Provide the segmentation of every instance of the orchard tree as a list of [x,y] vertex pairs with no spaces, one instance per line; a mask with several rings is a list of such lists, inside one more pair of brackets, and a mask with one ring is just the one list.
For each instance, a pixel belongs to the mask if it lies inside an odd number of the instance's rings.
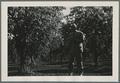
[[30,64],[35,63],[35,57],[37,57],[37,59],[42,56],[47,56],[50,49],[50,43],[53,39],[54,38],[54,34],[52,34],[58,30],[58,25],[60,25],[60,21],[62,18],[62,13],[59,11],[61,11],[65,8],[64,7],[52,6],[48,7],[8,7],[8,33],[10,33],[14,35],[14,41],[16,42],[12,44],[15,44],[15,47],[17,50],[18,57],[20,58],[20,70],[23,72],[29,72],[26,70],[27,65]]

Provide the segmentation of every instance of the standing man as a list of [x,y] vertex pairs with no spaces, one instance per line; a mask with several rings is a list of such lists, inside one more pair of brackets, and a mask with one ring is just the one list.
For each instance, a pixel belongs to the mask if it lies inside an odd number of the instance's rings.
[[76,60],[77,70],[77,74],[81,75],[82,74],[83,66],[83,61],[82,63],[83,55],[82,57],[83,49],[83,43],[85,38],[85,34],[81,31],[76,29],[78,28],[77,27],[74,23],[72,26],[73,30],[71,34],[69,35],[71,39],[69,41],[69,65],[68,66],[69,70],[69,74],[72,75],[73,73],[73,71],[74,67],[73,69],[74,63]]

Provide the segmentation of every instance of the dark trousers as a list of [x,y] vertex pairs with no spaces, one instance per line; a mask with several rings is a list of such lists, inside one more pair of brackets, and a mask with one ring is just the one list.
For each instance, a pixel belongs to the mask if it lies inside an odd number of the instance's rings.
[[82,60],[82,52],[79,51],[81,50],[77,50],[73,49],[76,51],[74,51],[69,54],[69,63],[68,67],[69,69],[69,73],[73,72],[73,68],[74,64],[73,66],[74,61],[76,61],[77,71],[78,74],[80,75],[82,72],[82,65],[83,67]]

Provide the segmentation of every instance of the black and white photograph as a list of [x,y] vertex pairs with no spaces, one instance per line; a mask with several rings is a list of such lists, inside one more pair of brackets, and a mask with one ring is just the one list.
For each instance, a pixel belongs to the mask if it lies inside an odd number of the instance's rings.
[[88,7],[78,6],[71,7],[53,6],[48,6],[44,7],[8,7],[8,76],[17,75],[71,75],[112,75],[112,16],[113,12],[111,6],[104,7],[104,6],[99,7],[91,6],[93,7],[86,6]]
[[[108,77],[113,76],[114,71],[113,67],[115,67],[113,61],[114,56],[118,58],[117,54],[115,55],[113,51],[116,47],[112,44],[118,41],[113,42],[114,38],[112,37],[116,37],[118,36],[113,36],[115,32],[113,32],[115,28],[114,26],[115,26],[117,22],[114,22],[114,10],[115,12],[113,5],[72,5],[72,2],[71,5],[39,5],[35,6],[31,5],[23,6],[19,5],[14,5],[6,6],[7,10],[5,15],[7,15],[7,17],[2,19],[7,19],[6,39],[7,44],[5,46],[7,47],[6,60],[7,73],[6,74],[8,78],[10,77],[14,77],[33,76],[49,76],[49,77],[53,76],[57,77],[58,76],[64,76],[71,77],[78,76],[76,77],[96,76],[104,76]],[[4,32],[1,33],[5,34]],[[40,3],[42,2],[37,2]]]

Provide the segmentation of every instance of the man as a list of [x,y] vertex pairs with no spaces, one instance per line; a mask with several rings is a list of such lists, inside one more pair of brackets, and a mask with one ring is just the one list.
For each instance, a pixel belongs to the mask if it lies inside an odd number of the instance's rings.
[[73,74],[73,70],[74,68],[73,67],[76,60],[77,70],[77,74],[81,75],[82,73],[83,68],[83,64],[82,59],[83,59],[82,55],[83,51],[83,43],[85,38],[85,34],[79,30],[77,30],[77,26],[75,24],[71,27],[74,29],[72,33],[69,35],[71,39],[69,41],[69,65],[68,66],[69,70],[69,74],[72,75]]

